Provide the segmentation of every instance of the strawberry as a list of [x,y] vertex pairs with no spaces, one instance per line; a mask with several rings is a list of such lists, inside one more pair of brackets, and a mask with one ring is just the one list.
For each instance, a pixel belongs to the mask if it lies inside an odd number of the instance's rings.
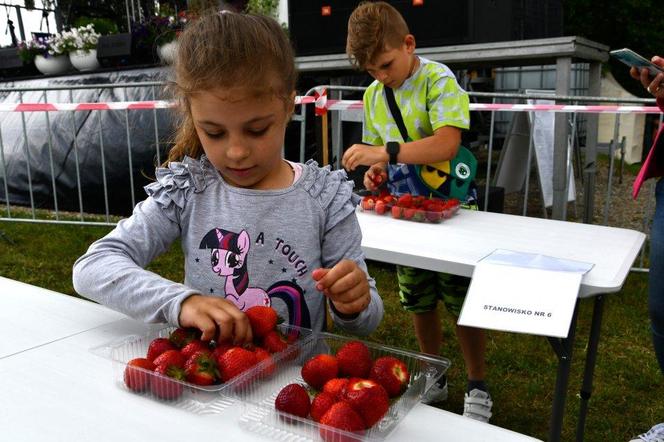
[[196,339],[200,339],[201,333],[198,329],[192,328],[178,328],[170,333],[169,339],[176,347],[180,349],[192,341]]
[[218,361],[221,356],[229,349],[234,347],[234,345],[230,342],[221,342],[223,343],[218,343],[212,351],[212,354],[214,358]]
[[177,381],[185,381],[185,373],[182,368],[172,365],[159,365],[155,370],[156,375],[151,378],[150,385],[151,392],[158,398],[166,400],[174,400],[180,397],[183,392],[183,384]]
[[408,220],[412,219],[415,213],[416,209],[414,208],[406,208],[404,209],[403,210],[403,218],[407,220]]
[[231,379],[254,366],[257,362],[256,356],[253,352],[240,347],[233,347],[224,353],[219,359],[219,370],[221,374],[221,378],[223,382],[227,382]]
[[396,198],[392,195],[388,193],[383,196],[381,196],[381,200],[385,202],[386,205],[390,205],[395,203],[396,202]]
[[383,200],[377,200],[375,204],[375,212],[380,215],[381,215],[385,214],[387,210],[387,206]]
[[383,178],[382,174],[373,174],[370,178],[375,187],[380,187],[380,186],[383,182]]
[[[442,209],[440,210],[434,210],[426,211],[425,214],[425,219],[428,221],[435,223],[440,222],[443,218],[443,213]],[[436,206],[432,207],[430,208],[436,208],[434,207]]]
[[194,353],[185,363],[184,367],[185,371],[186,380],[197,385],[210,385],[216,382],[220,377],[216,362],[209,351],[210,350],[204,349]]
[[341,400],[343,393],[344,389],[348,382],[348,378],[333,378],[326,382],[321,390],[334,396],[337,400]]
[[412,219],[415,221],[420,222],[424,221],[425,217],[425,214],[424,210],[420,209],[416,209],[415,211]]
[[185,345],[179,352],[184,356],[185,359],[189,359],[193,354],[199,351],[204,350],[210,352],[208,344],[200,340],[196,339]]
[[362,210],[369,211],[370,211],[374,210],[375,204],[375,198],[371,196],[364,196],[360,204],[362,209]]
[[149,360],[145,358],[135,358],[128,362],[124,372],[124,383],[131,391],[142,392],[148,388],[151,374],[146,371],[152,372],[155,368],[155,365]]
[[274,330],[265,335],[263,339],[263,347],[271,353],[277,353],[286,350],[288,344],[285,338],[284,339],[278,331]]
[[413,195],[407,193],[402,195],[397,199],[397,205],[403,208],[407,208],[412,207],[413,203]]
[[305,388],[299,384],[289,384],[280,390],[275,400],[275,409],[290,414],[301,417],[308,417],[311,405],[309,396]]
[[168,366],[175,366],[179,368],[183,368],[186,361],[185,357],[177,350],[169,350],[163,353],[154,360],[153,362],[155,366],[165,365]]
[[261,376],[265,377],[269,377],[274,373],[276,369],[276,365],[270,353],[266,350],[262,348],[258,347],[254,349],[254,353],[256,357],[258,363],[265,361],[269,361],[264,363],[264,367],[263,367]]
[[269,332],[275,329],[277,324],[278,318],[276,311],[272,308],[267,306],[255,306],[248,309],[245,313],[247,316],[251,325],[253,335],[258,338],[263,337]]
[[365,425],[361,417],[350,405],[345,402],[337,402],[331,406],[325,414],[320,418],[320,424],[325,425],[320,427],[319,433],[325,442],[333,441],[337,442],[346,441],[356,441],[361,439],[345,437],[341,434],[331,430],[324,426],[332,427],[340,430],[352,432],[363,432]]
[[323,391],[317,394],[312,401],[311,404],[310,414],[312,419],[318,423],[322,417],[329,409],[333,405],[339,401],[336,396],[329,393]]
[[410,379],[410,375],[407,366],[403,361],[391,356],[385,356],[376,359],[370,371],[369,377],[384,387],[390,397],[394,397],[400,394],[407,386]]
[[336,356],[338,363],[340,376],[345,377],[356,377],[363,378],[368,377],[369,371],[373,363],[370,352],[367,346],[360,341],[354,340],[346,343],[338,349]]
[[367,428],[371,427],[379,421],[387,412],[389,408],[389,397],[387,392],[383,386],[372,380],[355,378],[351,378],[344,391],[343,398],[362,418]]
[[301,370],[302,378],[312,387],[318,390],[320,390],[327,381],[338,376],[339,368],[336,357],[328,354],[319,354],[306,361]]
[[147,352],[146,358],[150,361],[154,361],[154,359],[166,351],[175,349],[175,347],[168,338],[156,338],[150,342]]
[[396,219],[400,219],[402,217],[403,211],[404,209],[398,205],[394,205],[391,209],[391,213],[392,217]]

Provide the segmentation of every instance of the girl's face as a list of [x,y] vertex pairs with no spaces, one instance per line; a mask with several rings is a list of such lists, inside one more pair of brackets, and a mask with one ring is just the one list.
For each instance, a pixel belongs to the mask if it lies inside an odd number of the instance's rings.
[[257,189],[276,189],[288,187],[292,184],[293,174],[289,165],[282,160],[281,153],[287,124],[291,109],[287,109],[282,100],[272,94],[256,97],[251,96],[241,89],[223,90],[217,89],[194,94],[189,100],[194,125],[206,156],[229,184],[238,187]]

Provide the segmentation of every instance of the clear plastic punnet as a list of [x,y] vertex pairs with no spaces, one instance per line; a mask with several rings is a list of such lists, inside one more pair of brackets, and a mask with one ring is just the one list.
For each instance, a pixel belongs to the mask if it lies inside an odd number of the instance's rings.
[[407,387],[400,396],[391,399],[389,409],[383,418],[370,428],[360,432],[349,432],[318,423],[309,417],[304,418],[281,412],[275,409],[275,400],[281,389],[289,384],[297,383],[307,387],[311,398],[317,392],[305,383],[301,375],[301,370],[304,363],[312,357],[321,353],[335,355],[338,349],[346,343],[357,339],[326,333],[314,333],[310,337],[299,342],[296,351],[285,353],[275,359],[276,369],[268,375],[260,372],[266,368],[258,366],[253,372],[240,375],[229,384],[225,393],[230,394],[244,404],[244,412],[239,424],[244,429],[273,439],[287,441],[382,441],[394,430],[407,414],[421,399],[424,393],[438,380],[442,377],[450,365],[450,360],[364,341],[361,341],[368,347],[373,360],[385,356],[393,356],[404,362],[408,368],[409,378]]
[[[171,326],[160,327],[152,328],[144,334],[127,336],[115,341],[103,344],[89,349],[92,353],[110,360],[113,367],[113,378],[117,387],[131,394],[138,395],[198,414],[215,414],[221,412],[236,401],[226,392],[233,384],[234,378],[225,383],[221,382],[206,386],[198,385],[192,383],[171,378],[143,368],[128,365],[129,361],[138,358],[145,358],[150,344],[156,338],[168,338],[170,334],[176,328]],[[279,330],[292,342],[284,353],[294,351],[301,340],[309,339],[311,335],[311,330],[293,327],[279,326]],[[260,372],[264,371],[266,366],[275,363],[271,360],[260,362],[246,373]],[[281,355],[276,353],[271,356],[277,360]]]

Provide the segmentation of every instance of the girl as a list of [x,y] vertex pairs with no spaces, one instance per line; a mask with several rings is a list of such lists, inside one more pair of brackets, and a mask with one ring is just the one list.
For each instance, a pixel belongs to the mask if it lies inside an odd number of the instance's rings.
[[[74,264],[73,283],[78,293],[138,319],[201,329],[203,339],[232,340],[237,344],[252,341],[252,331],[243,310],[255,305],[272,305],[289,324],[319,330],[325,326],[326,297],[335,323],[350,332],[363,335],[374,331],[383,316],[383,304],[369,275],[360,246],[361,234],[354,210],[357,201],[344,172],[319,168],[315,163],[295,164],[281,158],[286,126],[294,109],[296,73],[293,53],[286,34],[272,18],[224,12],[202,17],[189,25],[181,35],[175,69],[175,88],[183,118],[165,168],[156,169],[156,182],[145,187],[149,197],[137,205],[131,217],[121,221],[113,231],[97,242]],[[185,258],[185,284],[174,283],[144,269],[156,256],[165,252],[179,236]]]

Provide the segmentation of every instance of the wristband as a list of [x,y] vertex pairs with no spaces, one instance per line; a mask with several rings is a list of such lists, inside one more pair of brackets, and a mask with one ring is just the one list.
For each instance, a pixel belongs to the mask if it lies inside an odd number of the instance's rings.
[[388,153],[389,157],[389,164],[398,164],[397,157],[400,151],[400,144],[394,141],[390,141],[386,143],[386,152]]

